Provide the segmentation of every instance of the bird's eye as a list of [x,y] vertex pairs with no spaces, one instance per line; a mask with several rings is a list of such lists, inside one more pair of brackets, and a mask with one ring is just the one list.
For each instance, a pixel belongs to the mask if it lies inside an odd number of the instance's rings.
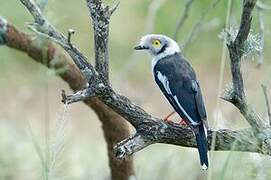
[[154,47],[160,47],[161,43],[159,40],[154,40],[152,43]]

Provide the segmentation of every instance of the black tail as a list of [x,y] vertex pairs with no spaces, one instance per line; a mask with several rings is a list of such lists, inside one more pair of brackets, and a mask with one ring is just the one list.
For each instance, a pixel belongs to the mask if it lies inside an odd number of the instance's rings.
[[199,153],[200,159],[200,161],[202,169],[207,169],[209,164],[208,161],[208,152],[207,141],[204,129],[204,127],[203,123],[199,126],[199,130],[196,134],[196,139]]

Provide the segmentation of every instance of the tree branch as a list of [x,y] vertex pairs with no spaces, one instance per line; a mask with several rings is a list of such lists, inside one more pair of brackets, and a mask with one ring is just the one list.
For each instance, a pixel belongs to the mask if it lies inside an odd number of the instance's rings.
[[[132,154],[152,144],[157,143],[165,143],[188,147],[196,148],[197,146],[194,136],[193,132],[189,129],[179,126],[175,124],[170,124],[169,127],[164,129],[165,131],[164,133],[160,131],[161,134],[157,135],[151,135],[150,132],[142,131],[138,132],[133,136],[122,141],[115,146],[114,150],[118,158],[123,159]],[[222,129],[216,131],[212,130],[208,132],[208,145],[211,150],[211,144],[214,132],[216,135],[214,151],[230,151],[232,150],[235,151],[249,152],[264,153],[261,147],[261,143],[254,135],[252,129],[246,129],[238,131],[233,131],[226,129]],[[232,146],[235,142],[236,146]]]
[[30,25],[31,28],[39,33],[40,33],[45,36],[50,38],[55,41],[63,47],[72,58],[75,63],[80,70],[88,81],[92,80],[96,80],[97,82],[97,74],[93,67],[87,62],[87,58],[75,47],[71,44],[67,38],[56,30],[47,20],[43,15],[38,7],[33,1],[29,0],[20,0],[22,4],[26,7],[33,17],[35,21],[35,22],[32,26]]
[[[65,91],[63,89],[62,92],[62,102],[65,104],[69,104],[74,103],[80,101],[84,101],[91,97],[95,97],[95,94],[94,93],[89,91],[90,90],[86,88],[86,89],[81,90],[77,92],[74,94],[70,95],[66,95]],[[90,95],[93,94],[92,96]]]
[[191,6],[194,1],[195,0],[187,0],[185,6],[183,13],[177,24],[177,26],[173,37],[174,37],[175,40],[179,39],[177,37],[180,30],[182,28],[185,21],[188,17],[188,14]]
[[[148,11],[147,15],[145,19],[145,23],[142,34],[147,34],[152,33],[154,29],[157,16],[157,14],[159,11],[167,1],[168,0],[152,0],[148,7]],[[123,81],[126,76],[127,73],[133,68],[137,61],[135,60],[138,58],[138,54],[134,51],[133,51],[122,67],[118,72],[118,73],[114,75],[117,79],[119,81]]]
[[109,83],[109,73],[108,66],[109,62],[108,51],[108,45],[109,27],[109,23],[110,17],[115,10],[116,10],[117,6],[114,6],[113,10],[111,11],[109,7],[110,6],[103,6],[101,0],[86,0],[89,10],[94,30],[94,34],[95,54],[95,68],[100,75],[101,78],[105,81]]
[[[80,71],[75,65],[72,61],[72,59],[60,50],[51,42],[47,43],[48,47],[43,46],[44,43],[34,43],[37,41],[44,40],[44,38],[35,38],[25,33],[20,31],[10,24],[3,18],[0,17],[0,44],[5,45],[11,48],[11,49],[15,49],[27,54],[29,56],[35,61],[44,65],[51,69],[66,82],[68,83],[71,88],[75,91],[79,91],[80,90],[85,91],[86,84],[86,80]],[[129,158],[126,160],[121,162],[115,158],[115,156],[112,151],[113,147],[116,143],[130,135],[129,134],[129,128],[125,120],[120,116],[109,108],[103,103],[95,97],[89,99],[83,98],[79,96],[80,100],[85,100],[84,102],[86,105],[94,110],[102,124],[104,135],[106,141],[110,168],[111,170],[111,175],[113,180],[126,180],[134,174],[133,169],[133,159]],[[123,171],[119,171],[120,168]]]
[[[71,56],[74,61],[80,66],[82,64],[86,66],[83,73],[87,71],[92,73],[85,76],[89,77],[88,82],[89,86],[86,88],[90,89],[91,95],[94,93],[100,100],[131,123],[136,129],[137,133],[133,136],[125,140],[115,147],[116,154],[123,154],[118,157],[124,157],[125,154],[129,155],[153,143],[163,143],[172,144],[189,147],[195,147],[196,145],[193,133],[189,128],[180,127],[178,124],[170,123],[166,123],[162,120],[154,117],[145,112],[142,108],[134,104],[127,98],[116,93],[108,83],[102,81],[100,75],[93,70],[91,65],[87,63],[86,59],[79,51],[74,48],[67,48],[65,44],[59,43]],[[265,129],[265,133],[250,133],[254,131],[244,129],[239,131],[226,130],[210,131],[208,134],[208,142],[211,142],[212,137],[212,133],[217,133],[218,135],[215,146],[215,150],[232,150],[231,144],[238,142],[238,145],[235,146],[236,150],[241,151],[246,151],[262,153],[267,153],[261,149],[266,141],[262,139],[267,140],[271,137],[270,129],[269,127]],[[237,106],[248,121],[254,122],[255,120],[257,123],[259,118],[244,101],[238,101]],[[247,32],[242,30],[237,37],[237,40],[233,43],[236,48],[237,52],[240,52],[239,46],[242,45],[244,36],[242,34]],[[243,22],[245,18],[250,17],[251,6],[245,7]],[[98,0],[92,1],[94,6],[99,6],[101,1]],[[49,31],[45,29],[42,31],[38,31],[46,34]],[[59,36],[53,36],[58,43],[59,41]],[[240,23],[246,27],[251,27],[249,26],[243,23]],[[238,57],[237,61],[240,60],[241,56],[236,56]],[[56,32],[51,32],[54,34],[60,34]],[[30,11],[33,9],[29,8],[27,9]],[[28,0],[20,0],[24,2]],[[271,152],[269,148],[267,152]],[[244,1],[251,3],[251,1]],[[246,8],[249,8],[249,12]],[[90,82],[89,79],[93,79]]]
[[[105,82],[103,82],[98,73],[94,69],[92,65],[87,62],[87,58],[78,50],[73,46],[71,48],[66,38],[56,31],[54,27],[44,18],[42,14],[37,13],[33,13],[32,11],[37,12],[41,12],[38,10],[34,10],[39,8],[35,5],[33,5],[33,2],[29,0],[19,0],[24,4],[34,17],[35,20],[42,19],[49,25],[45,26],[42,24],[36,27],[37,31],[50,37],[67,51],[73,60],[85,77],[88,82],[88,86],[90,94],[85,94],[87,99],[87,97],[92,97],[94,92],[98,98],[129,121],[133,126],[137,127],[143,123],[139,121],[137,117],[141,117],[145,118],[145,117],[152,121],[155,119],[150,118],[151,116],[147,114],[144,110],[130,101],[129,99],[114,92],[110,85]],[[101,2],[99,1],[92,1],[99,4]]]
[[256,133],[260,132],[265,126],[262,120],[253,109],[250,105],[247,104],[245,96],[243,79],[241,71],[241,59],[243,55],[243,50],[244,44],[249,34],[251,25],[252,17],[252,11],[255,6],[257,0],[243,0],[243,10],[241,18],[241,21],[238,33],[234,41],[232,41],[227,44],[230,56],[231,67],[231,71],[233,84],[233,90],[230,92],[228,97],[224,98],[236,106],[240,111],[252,127]]
[[250,31],[250,29],[252,17],[251,13],[256,3],[256,0],[244,0],[243,3],[243,9],[240,26],[237,36],[234,41],[230,42],[228,45],[229,52],[230,54],[231,64],[231,68],[233,84],[235,98],[240,98],[241,101],[244,101],[245,97],[243,80],[241,72],[241,60],[243,53],[244,42],[245,42],[247,38]]
[[201,26],[203,21],[207,14],[217,6],[221,0],[214,0],[210,6],[208,6],[208,8],[202,13],[200,18],[199,19],[193,26],[186,39],[182,42],[181,43],[183,51],[184,51],[188,44],[191,42],[192,38],[194,38],[196,32],[200,27]]

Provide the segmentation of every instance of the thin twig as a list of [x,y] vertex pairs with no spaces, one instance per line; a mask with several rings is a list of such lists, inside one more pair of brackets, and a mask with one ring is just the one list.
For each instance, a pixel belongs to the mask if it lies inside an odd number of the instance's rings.
[[269,98],[267,92],[267,87],[266,86],[262,84],[261,86],[262,88],[265,99],[267,109],[269,121],[269,125],[271,126],[271,111],[270,107]]
[[110,8],[109,13],[110,11],[110,16],[116,11],[120,4],[120,2],[118,2]]
[[177,37],[180,30],[183,26],[185,21],[188,17],[189,11],[191,6],[194,1],[195,0],[187,0],[185,6],[183,13],[177,24],[177,26],[173,37],[174,37],[175,40],[177,40]]
[[[153,29],[154,30],[157,14],[161,8],[165,3],[168,0],[153,0],[150,4],[148,8],[148,11],[145,23],[144,30],[142,34],[147,34],[152,33]],[[133,51],[125,63],[114,77],[114,78],[118,79],[115,81],[119,82],[123,82],[126,75],[135,65],[138,61],[137,60],[139,57],[137,52]]]
[[209,14],[209,12],[215,8],[221,0],[214,0],[214,2],[204,11],[199,19],[194,25],[192,29],[188,35],[185,41],[180,43],[182,47],[182,48],[184,52],[186,48],[189,43],[191,42],[192,38],[194,38],[196,32],[200,27],[207,14]]
[[68,38],[68,42],[71,46],[72,45],[71,40],[72,35],[76,32],[74,31],[76,30],[70,29],[68,31],[68,36],[67,40]]
[[153,30],[155,26],[156,18],[157,14],[161,8],[167,0],[153,0],[150,4],[148,8],[148,13],[146,18],[145,25],[143,33],[145,34],[147,33],[151,33]]
[[47,5],[49,0],[39,0],[38,3],[38,5],[41,10],[41,11],[45,11],[44,10]]
[[98,80],[97,73],[93,67],[90,63],[88,63],[87,57],[82,53],[74,46],[70,44],[68,40],[64,35],[57,31],[55,27],[51,25],[43,15],[40,9],[39,8],[33,1],[29,0],[20,0],[22,4],[26,7],[33,17],[35,21],[35,24],[31,27],[37,32],[48,37],[49,37],[63,47],[68,53],[72,58],[74,62],[84,75],[88,82],[89,81]]
[[257,1],[256,6],[256,7],[261,9],[264,10],[271,10],[271,6],[270,6],[266,4],[261,2],[262,1]]

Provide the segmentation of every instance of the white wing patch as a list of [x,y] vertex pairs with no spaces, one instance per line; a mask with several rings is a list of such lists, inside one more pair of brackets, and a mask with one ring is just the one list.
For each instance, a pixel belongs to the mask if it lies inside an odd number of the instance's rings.
[[207,129],[204,124],[204,121],[203,124],[206,140],[208,137],[208,133]]
[[157,73],[157,77],[160,81],[160,83],[161,81],[163,85],[166,90],[166,92],[170,95],[172,95],[172,93],[169,87],[169,82],[166,76],[162,75],[162,74],[159,70]]
[[162,83],[168,95],[171,95],[174,99],[178,106],[182,111],[191,123],[193,125],[197,125],[200,123],[195,122],[187,113],[184,109],[179,102],[179,101],[176,95],[173,95],[170,89],[169,84],[168,78],[159,71],[157,71],[157,76],[158,80]]

